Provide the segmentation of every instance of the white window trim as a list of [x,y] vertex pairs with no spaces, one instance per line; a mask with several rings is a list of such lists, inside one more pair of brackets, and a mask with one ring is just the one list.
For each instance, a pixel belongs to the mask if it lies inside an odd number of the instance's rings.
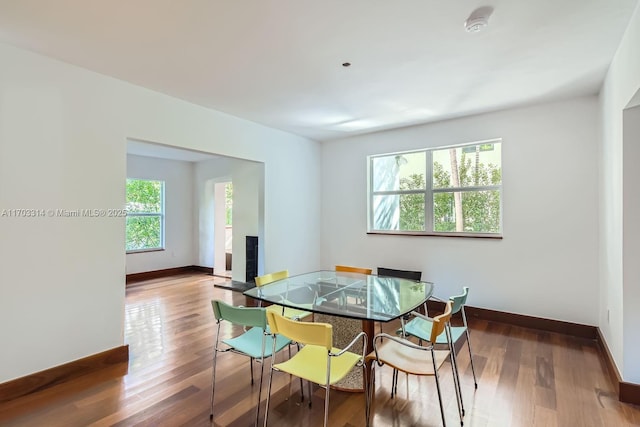
[[[153,181],[161,183],[161,213],[141,212],[133,212],[131,213],[127,212],[127,218],[132,217],[160,217],[160,246],[140,249],[126,250],[126,254],[163,251],[165,250],[165,208],[166,210],[165,201],[165,190],[166,184],[165,180],[155,179],[128,178],[126,179],[141,181]],[[125,237],[125,247],[126,245],[126,235]]]
[[[502,138],[488,139],[469,143],[451,145],[404,151],[379,154],[367,156],[367,190],[368,194],[367,201],[367,234],[405,235],[410,236],[432,236],[455,237],[486,238],[503,239],[503,190],[502,179],[500,185],[433,188],[433,152],[453,148],[500,143],[502,148]],[[449,193],[471,191],[496,191],[500,191],[500,205],[499,210],[500,232],[491,233],[477,232],[443,232],[433,230],[434,221],[433,214],[433,196],[437,193]],[[425,228],[429,225],[430,230],[420,231],[388,230],[378,230],[372,228],[374,200],[374,196],[387,195],[402,195],[405,194],[425,194],[425,210],[424,214]],[[425,152],[425,190],[406,190],[372,191],[373,179],[373,160],[376,158],[407,154]]]

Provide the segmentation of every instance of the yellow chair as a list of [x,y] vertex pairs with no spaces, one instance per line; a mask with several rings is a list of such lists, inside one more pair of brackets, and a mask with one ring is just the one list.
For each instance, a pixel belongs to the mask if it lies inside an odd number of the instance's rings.
[[[363,330],[362,322],[361,320],[316,313],[313,319],[318,322],[331,324],[335,332],[334,337],[334,345],[339,347],[347,345],[354,336]],[[361,372],[357,371],[352,371],[342,380],[332,386],[334,389],[344,391],[363,391],[364,379]],[[340,272],[346,272],[369,275],[372,274],[372,269],[342,265],[335,265],[335,271]],[[360,347],[355,347],[353,351],[360,351]]]
[[[267,311],[272,311],[282,315],[290,319],[300,320],[312,315],[313,313],[306,311],[283,306],[275,304],[266,307]],[[260,287],[278,280],[287,279],[289,276],[288,270],[284,270],[256,277],[255,280],[256,286]]]
[[[406,339],[390,335],[385,333],[376,335],[374,339],[374,351],[367,356],[367,361],[371,363],[372,370],[370,378],[373,383],[375,379],[375,366],[389,365],[392,369],[408,374],[422,376],[433,376],[435,379],[443,425],[446,426],[445,416],[440,389],[439,370],[448,358],[451,363],[453,378],[461,424],[463,424],[463,410],[459,384],[453,359],[451,358],[452,350],[435,350],[434,345],[439,335],[444,332],[450,337],[450,320],[452,313],[452,302],[447,302],[444,313],[431,319],[415,311],[411,314],[433,323],[429,340],[425,345],[419,345]],[[370,384],[371,395],[367,400],[372,400],[374,395],[373,390],[375,386]],[[367,411],[367,424],[371,415]]]
[[[310,389],[313,382],[325,388],[324,426],[327,426],[328,418],[329,398],[330,386],[346,376],[354,367],[359,366],[365,369],[364,359],[366,352],[366,334],[361,332],[343,349],[333,348],[333,326],[324,323],[292,321],[272,311],[268,311],[266,316],[272,333],[276,334],[302,344],[300,351],[282,363],[277,363],[272,359],[265,413],[264,426],[267,426],[273,371],[281,371],[308,381]],[[363,350],[361,355],[348,351],[361,338],[363,342]],[[365,414],[369,412],[367,398],[366,403]],[[309,405],[311,405],[311,389],[309,393],[310,398]],[[365,390],[365,398],[369,391]]]

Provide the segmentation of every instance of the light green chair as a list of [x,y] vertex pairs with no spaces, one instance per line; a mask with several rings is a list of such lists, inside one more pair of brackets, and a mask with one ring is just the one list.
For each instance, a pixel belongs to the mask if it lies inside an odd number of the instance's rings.
[[[258,421],[261,395],[264,359],[273,355],[289,345],[292,341],[282,336],[269,334],[267,327],[266,309],[258,307],[237,307],[218,300],[211,300],[212,306],[217,325],[216,342],[215,341],[213,364],[210,420],[214,418],[214,400],[217,356],[219,352],[231,352],[250,357],[251,383],[254,384],[253,371],[253,359],[259,359],[261,363],[260,385],[256,413],[256,426]],[[234,337],[221,340],[225,346],[221,349],[220,328],[223,321],[244,327],[244,332]]]
[[[449,299],[452,303],[452,315],[460,311],[462,316],[463,326],[451,326],[451,347],[455,349],[455,345],[464,336],[466,339],[474,381],[475,388],[478,388],[470,343],[470,338],[464,306],[467,300],[469,288],[464,286],[462,295],[451,296]],[[433,323],[420,318],[421,317],[415,317],[404,326],[404,331],[406,335],[413,336],[421,340],[428,340],[431,336],[431,330]],[[441,334],[437,336],[436,344],[448,344],[448,342],[446,334]],[[455,351],[454,353],[454,364],[455,362]]]

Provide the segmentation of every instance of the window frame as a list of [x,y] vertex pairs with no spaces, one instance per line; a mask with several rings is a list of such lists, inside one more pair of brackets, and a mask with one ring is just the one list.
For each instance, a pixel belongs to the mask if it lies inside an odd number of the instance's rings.
[[[161,210],[159,213],[151,212],[127,212],[125,220],[125,246],[126,254],[149,252],[164,251],[165,247],[165,193],[166,181],[159,179],[153,179],[131,178],[127,177],[128,180],[158,182],[161,184],[160,193],[160,200]],[[126,249],[127,245],[126,225],[129,218],[133,218],[134,217],[159,217],[160,221],[160,246],[137,249]]]
[[[502,149],[502,138],[491,139],[466,143],[378,154],[367,156],[367,234],[384,234],[393,235],[457,237],[503,239],[503,193],[502,164],[502,151],[500,157],[500,163],[501,177],[499,185],[451,187],[433,188],[433,152],[455,148],[460,148],[485,144],[500,144],[500,149]],[[434,231],[434,195],[440,193],[451,193],[478,192],[480,191],[498,191],[500,196],[499,205],[499,232],[478,232]],[[374,159],[408,154],[425,153],[425,189],[374,191],[372,187],[374,182],[374,169],[373,165]],[[416,194],[424,195],[425,204],[424,221],[424,231],[414,230],[409,231],[397,230],[379,230],[373,228],[374,208],[374,197],[379,196],[398,196]]]

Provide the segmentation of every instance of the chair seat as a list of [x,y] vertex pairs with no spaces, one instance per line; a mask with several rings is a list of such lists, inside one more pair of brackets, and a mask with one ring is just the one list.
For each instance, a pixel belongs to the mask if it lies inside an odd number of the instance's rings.
[[[224,340],[223,342],[237,351],[245,354],[251,357],[259,359],[262,357],[262,343],[263,329],[255,327],[236,337]],[[265,348],[264,357],[271,357],[273,346],[273,335],[267,335],[265,341]],[[278,335],[276,338],[276,352],[280,351],[290,343],[290,340],[284,337]]]
[[[430,340],[432,327],[433,323],[417,317],[415,317],[405,325],[405,331],[408,335],[416,337],[423,340]],[[465,333],[466,328],[462,326],[455,327],[451,326],[451,334],[452,340],[455,344]],[[446,344],[448,343],[446,334],[443,332],[436,338],[436,344]]]
[[[424,376],[434,376],[434,367],[431,358],[431,352],[427,350],[420,350],[403,345],[391,340],[386,340],[379,346],[377,351],[378,361],[400,371],[410,374]],[[436,369],[439,369],[449,355],[449,350],[434,350]],[[371,352],[366,359],[376,360],[376,352]]]
[[311,315],[313,313],[303,310],[290,308],[275,304],[266,307],[267,311],[272,311],[285,317],[290,319],[299,320]]
[[[324,347],[312,345],[306,345],[290,359],[282,363],[274,364],[274,369],[289,373],[315,383],[322,384],[326,384],[326,360],[328,356],[327,349]],[[346,352],[340,356],[332,357],[331,364],[330,380],[328,384],[334,384],[345,376],[359,361],[361,356],[351,352]],[[339,349],[333,347],[332,352],[339,352]]]

